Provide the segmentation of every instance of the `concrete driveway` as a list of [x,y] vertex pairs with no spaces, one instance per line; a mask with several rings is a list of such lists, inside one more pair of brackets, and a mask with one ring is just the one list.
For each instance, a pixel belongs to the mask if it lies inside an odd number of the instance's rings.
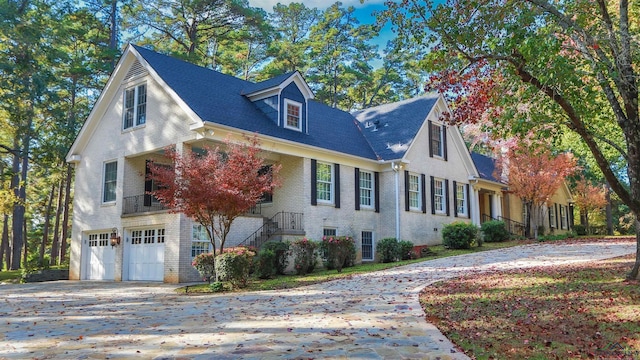
[[467,359],[434,326],[426,322],[418,301],[418,291],[433,282],[471,272],[582,262],[624,255],[635,252],[635,243],[630,240],[575,244],[538,244],[440,259],[291,290],[192,296],[179,296],[174,294],[175,285],[150,283],[78,282],[65,281],[17,285],[0,285],[0,358],[75,359],[116,358],[283,359]]

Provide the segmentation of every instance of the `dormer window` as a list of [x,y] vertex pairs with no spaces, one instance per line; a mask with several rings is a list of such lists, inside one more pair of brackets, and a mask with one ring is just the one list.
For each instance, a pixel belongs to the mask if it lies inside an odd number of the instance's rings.
[[286,114],[285,127],[293,130],[302,131],[302,122],[301,118],[302,104],[285,98],[284,105],[285,103]]
[[123,130],[139,126],[146,124],[146,103],[147,101],[146,84],[141,84],[136,86],[126,89],[124,93]]

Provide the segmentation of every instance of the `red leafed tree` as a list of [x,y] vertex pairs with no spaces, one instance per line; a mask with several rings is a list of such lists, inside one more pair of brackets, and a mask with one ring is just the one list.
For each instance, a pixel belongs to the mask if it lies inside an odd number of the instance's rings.
[[576,171],[576,161],[571,154],[564,153],[554,156],[548,148],[542,146],[534,147],[522,141],[512,148],[508,149],[505,155],[501,160],[497,169],[502,172],[496,176],[505,175],[508,179],[509,191],[520,198],[525,205],[531,218],[529,223],[536,239],[538,236],[538,226],[543,225],[544,214],[546,207],[554,193],[561,187],[566,177]]
[[[173,164],[173,168],[153,163],[149,164],[150,172],[148,177],[158,183],[158,189],[150,193],[174,213],[182,213],[205,227],[213,248],[214,255],[223,252],[226,239],[234,220],[246,213],[258,202],[265,193],[270,194],[279,184],[277,177],[280,166],[271,166],[269,171],[263,171],[265,163],[260,154],[259,142],[256,136],[245,138],[246,143],[234,143],[227,140],[225,148],[207,148],[205,154],[201,155],[191,152],[180,155],[173,149],[167,150],[167,155]],[[217,253],[216,238],[219,244],[219,250]]]
[[594,185],[583,177],[581,177],[576,183],[576,185],[573,191],[573,195],[575,203],[579,210],[581,215],[581,219],[584,219],[584,224],[587,229],[589,229],[589,214],[606,207],[607,203],[606,194],[606,189],[602,186],[598,186]]

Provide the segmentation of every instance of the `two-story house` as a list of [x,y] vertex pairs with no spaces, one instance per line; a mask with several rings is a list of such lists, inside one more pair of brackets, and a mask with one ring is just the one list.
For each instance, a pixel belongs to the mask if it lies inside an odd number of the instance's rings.
[[253,83],[198,66],[130,44],[126,49],[67,156],[76,169],[70,271],[70,279],[135,280],[165,281],[173,283],[200,280],[192,265],[192,258],[210,248],[203,228],[184,215],[168,211],[148,193],[156,185],[145,179],[149,159],[162,163],[164,150],[171,145],[180,152],[197,151],[220,144],[227,138],[241,142],[244,135],[258,134],[265,159],[270,163],[281,165],[282,186],[250,213],[234,221],[226,246],[257,243],[272,238],[284,240],[302,236],[318,240],[324,235],[350,235],[357,240],[358,261],[374,261],[377,240],[391,236],[417,244],[440,244],[442,226],[457,220],[480,222],[479,191],[470,185],[479,175],[458,129],[441,122],[441,114],[448,109],[441,95],[432,94],[350,113],[314,101],[312,92],[300,73],[294,71],[260,83]]

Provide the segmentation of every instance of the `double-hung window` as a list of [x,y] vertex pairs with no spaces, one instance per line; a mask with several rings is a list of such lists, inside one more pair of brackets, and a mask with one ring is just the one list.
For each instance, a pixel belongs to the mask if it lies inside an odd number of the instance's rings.
[[360,202],[360,206],[365,207],[373,207],[374,205],[373,197],[374,191],[374,178],[373,173],[365,171],[360,171],[359,174]]
[[466,216],[467,214],[467,202],[465,184],[456,184],[456,200],[457,202],[456,207],[456,211],[459,216]]
[[420,176],[413,174],[409,174],[408,185],[409,185],[408,189],[409,207],[412,209],[416,210],[421,208],[421,187],[420,180],[421,182]]
[[550,228],[556,228],[556,218],[555,209],[553,204],[552,203],[549,207],[548,205],[549,217]]
[[192,227],[192,259],[199,255],[203,253],[207,253],[211,251],[212,245],[208,237],[206,230],[202,225],[198,224],[194,224]]
[[374,255],[373,232],[369,231],[361,231],[361,246],[362,260],[374,260]]
[[331,164],[318,162],[316,169],[317,201],[327,203],[332,203],[334,199],[333,188],[334,190],[333,171],[333,167]]
[[434,156],[444,157],[443,144],[443,127],[435,123],[430,123],[431,131],[431,151]]
[[286,115],[285,122],[285,127],[293,130],[302,131],[302,119],[301,115],[302,109],[302,104],[285,98],[285,111],[286,109],[285,117]]
[[117,172],[117,160],[112,162],[108,162],[104,164],[103,179],[103,189],[102,193],[103,195],[102,202],[107,203],[114,202],[116,199]]
[[566,207],[563,205],[561,205],[560,208],[560,217],[561,229],[567,229],[567,216]]
[[136,86],[126,89],[124,95],[123,129],[128,129],[134,127],[140,126],[146,123],[146,109],[147,97],[146,84],[141,84]]
[[444,184],[444,180],[440,179],[434,179],[434,195],[433,193],[434,208],[436,213],[445,213],[445,202],[446,190]]

